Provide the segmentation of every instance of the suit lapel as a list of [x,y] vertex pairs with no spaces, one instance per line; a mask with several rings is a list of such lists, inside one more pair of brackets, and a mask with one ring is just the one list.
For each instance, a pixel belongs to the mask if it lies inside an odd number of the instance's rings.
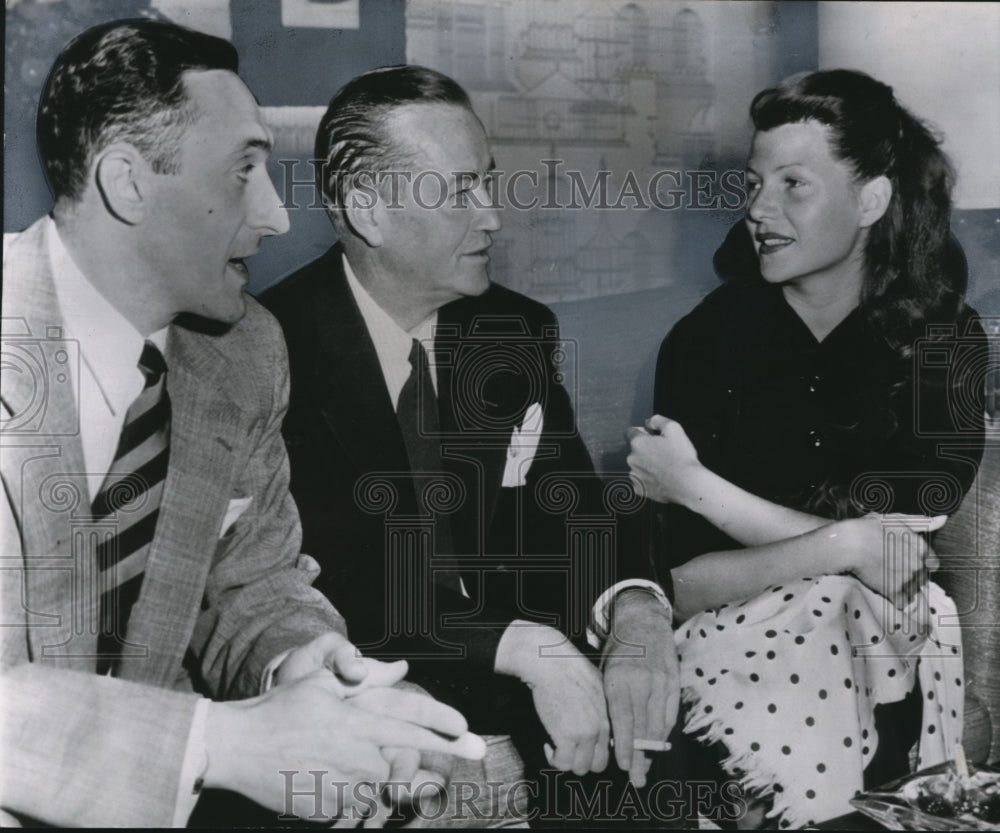
[[244,421],[240,407],[222,392],[223,386],[215,382],[228,372],[228,358],[216,348],[213,337],[201,336],[176,325],[171,327],[166,358],[168,366],[167,387],[172,409],[169,466],[162,499],[160,520],[150,551],[140,596],[130,618],[128,642],[151,649],[145,660],[122,663],[121,677],[172,687],[192,635],[219,534],[218,526],[231,496],[233,456]]
[[84,475],[86,470],[79,434],[77,402],[66,364],[79,361],[79,350],[66,338],[56,296],[48,253],[48,218],[42,218],[5,247],[3,311],[5,340],[15,349],[2,373],[2,397],[5,422],[0,469],[21,537],[24,566],[24,611],[32,657],[70,667],[92,669],[95,638],[90,627],[95,621],[97,596],[84,578],[91,572],[84,529],[89,520],[89,495]]
[[396,472],[409,470],[409,461],[375,348],[344,273],[339,245],[328,252],[329,278],[320,284],[327,296],[314,306],[311,322],[318,345],[314,393],[325,420],[347,455],[360,472]]
[[[52,344],[62,338],[61,323],[48,255],[47,223],[41,220],[13,241],[3,258],[7,280],[3,298],[4,336],[24,335],[24,368],[3,368],[2,395],[5,423],[0,470],[22,538],[25,569],[24,606],[30,648],[34,659],[92,672],[99,593],[92,576],[92,546],[85,543],[90,525],[85,463],[79,438],[77,405],[72,385],[59,384],[60,367],[50,366],[56,351],[36,347],[41,340]],[[129,622],[128,642],[149,649],[146,659],[123,663],[120,676],[172,687],[192,633],[219,529],[230,494],[233,449],[243,422],[240,407],[220,392],[216,379],[227,372],[227,359],[215,346],[214,339],[173,326],[167,347],[168,387],[172,408],[170,461],[162,501],[161,519],[150,551],[141,594]],[[71,362],[80,358],[71,341],[66,352]]]

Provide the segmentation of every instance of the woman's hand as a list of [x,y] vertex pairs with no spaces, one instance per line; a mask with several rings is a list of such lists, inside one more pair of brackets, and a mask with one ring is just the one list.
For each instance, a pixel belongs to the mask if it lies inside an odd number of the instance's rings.
[[630,478],[637,493],[660,503],[676,503],[688,506],[694,497],[697,477],[704,470],[697,457],[697,452],[679,422],[655,414],[646,421],[645,427],[630,427],[626,434],[632,450],[626,461],[630,467]]
[[947,516],[930,517],[921,515],[891,514],[883,515],[872,513],[863,517],[835,523],[826,528],[831,536],[843,536],[846,570],[854,574],[862,583],[890,600],[898,607],[905,605],[927,580],[927,572],[938,569],[939,561],[922,533],[933,532],[945,524]]

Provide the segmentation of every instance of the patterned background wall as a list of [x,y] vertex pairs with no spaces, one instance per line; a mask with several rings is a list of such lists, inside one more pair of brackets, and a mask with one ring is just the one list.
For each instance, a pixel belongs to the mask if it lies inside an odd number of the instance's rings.
[[[68,39],[93,23],[124,16],[161,16],[232,39],[241,56],[241,74],[260,101],[278,140],[269,171],[290,208],[291,232],[268,240],[251,262],[251,291],[263,290],[332,244],[333,230],[315,203],[309,162],[316,124],[332,93],[351,77],[370,68],[413,61],[453,74],[469,91],[492,142],[501,178],[504,229],[494,238],[492,278],[554,305],[576,362],[567,372],[582,431],[603,471],[623,466],[623,428],[649,415],[652,371],[658,344],[670,326],[716,284],[710,258],[730,225],[742,216],[742,171],[750,137],[747,108],[754,93],[793,72],[840,64],[866,69],[894,85],[904,101],[942,127],[959,172],[958,207],[952,223],[970,261],[970,298],[981,313],[1000,317],[1000,52],[1000,3],[843,3],[688,0],[126,0],[8,0],[6,5],[4,231],[23,229],[51,205],[35,156],[33,127],[37,96],[53,58]],[[516,172],[524,172],[511,192],[505,186]]]

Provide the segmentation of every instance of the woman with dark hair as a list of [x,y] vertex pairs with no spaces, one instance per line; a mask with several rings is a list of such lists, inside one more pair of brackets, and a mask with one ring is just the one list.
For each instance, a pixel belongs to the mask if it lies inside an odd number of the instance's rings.
[[942,638],[936,626],[955,607],[925,573],[937,564],[924,539],[958,506],[972,482],[982,453],[986,342],[976,315],[964,302],[965,263],[949,238],[952,169],[929,130],[895,100],[891,88],[858,71],[832,70],[795,76],[757,95],[750,109],[755,131],[747,172],[747,220],[731,232],[714,260],[724,283],[673,328],[660,349],[655,388],[655,416],[632,432],[632,477],[648,496],[661,503],[664,547],[678,616],[687,620],[677,633],[688,712],[686,731],[723,747],[723,768],[773,805],[769,814],[787,827],[845,813],[852,793],[907,771],[909,746],[919,739],[919,765],[950,757],[961,732],[961,658],[954,627]]

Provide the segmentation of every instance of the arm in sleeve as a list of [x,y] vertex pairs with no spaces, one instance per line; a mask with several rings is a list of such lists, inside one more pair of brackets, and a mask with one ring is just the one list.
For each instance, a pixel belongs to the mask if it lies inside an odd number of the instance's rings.
[[198,697],[103,676],[24,663],[4,670],[2,677],[2,748],[4,755],[1,792],[3,808],[19,817],[60,826],[107,827],[166,827],[173,823],[185,753]]
[[246,376],[232,382],[259,392],[258,419],[249,418],[250,427],[241,455],[243,468],[234,485],[239,494],[254,497],[250,506],[218,543],[205,594],[205,601],[192,640],[192,647],[200,659],[203,676],[216,696],[229,699],[256,696],[269,661],[279,654],[331,629],[346,633],[345,622],[313,584],[320,571],[314,559],[300,552],[301,530],[298,512],[289,491],[289,465],[280,427],[288,404],[289,380],[287,354],[275,321],[257,310],[251,322],[257,359],[253,365],[240,365]]

